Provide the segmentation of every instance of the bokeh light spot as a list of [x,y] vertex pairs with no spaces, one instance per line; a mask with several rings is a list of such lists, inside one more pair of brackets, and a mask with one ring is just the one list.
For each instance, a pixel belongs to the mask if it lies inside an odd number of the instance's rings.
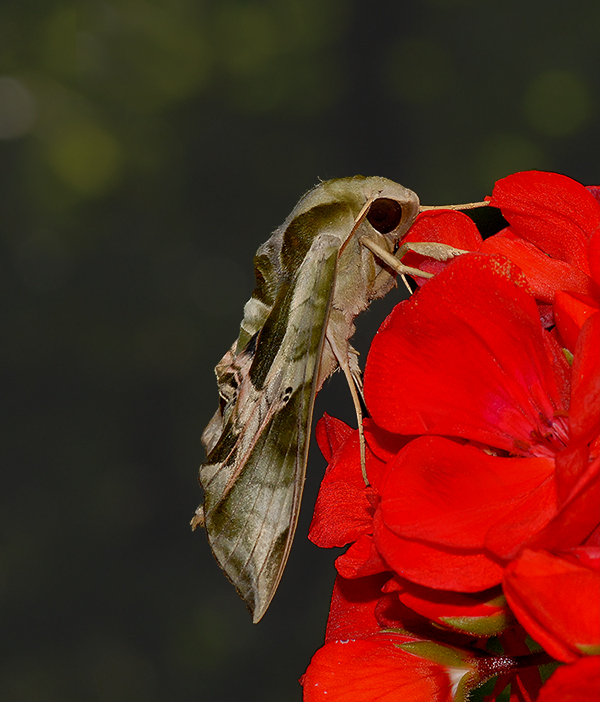
[[531,125],[542,134],[550,136],[564,136],[576,132],[587,122],[591,115],[591,103],[590,90],[585,80],[573,72],[560,70],[546,72],[539,75],[529,84],[524,100],[524,112]]
[[83,122],[74,124],[54,138],[50,144],[48,153],[50,164],[56,173],[70,188],[83,195],[92,196],[101,194],[116,182],[120,164],[120,150],[116,141],[108,131],[96,124]]

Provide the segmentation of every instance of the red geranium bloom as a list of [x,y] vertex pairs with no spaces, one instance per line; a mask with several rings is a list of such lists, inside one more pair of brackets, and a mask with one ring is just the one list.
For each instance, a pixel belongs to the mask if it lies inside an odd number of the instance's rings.
[[600,204],[592,192],[577,182],[560,174],[532,171],[512,175],[497,182],[489,204],[500,208],[510,226],[484,243],[480,251],[504,253],[525,272],[537,298],[543,302],[553,303],[554,319],[565,345],[573,351],[578,331],[589,314],[600,309]]
[[[599,465],[590,461],[587,447],[572,453],[567,415],[568,372],[550,334],[541,328],[535,304],[519,271],[494,256],[468,255],[458,258],[408,302],[398,305],[379,331],[371,347],[365,374],[365,397],[374,422],[392,433],[441,435],[415,439],[389,463],[380,490],[381,501],[375,513],[374,539],[378,550],[395,572],[428,587],[465,591],[483,590],[501,581],[503,563],[513,557],[528,540],[538,538],[563,548],[579,544],[599,522]],[[569,459],[570,493],[560,496],[557,491],[556,461],[566,450]],[[583,371],[590,388],[597,388],[600,372],[590,355]],[[597,426],[599,407],[589,405],[582,411],[590,425]],[[586,356],[587,346],[577,355]],[[487,454],[478,447],[488,445]]]
[[[565,177],[533,172],[499,182],[492,199],[511,225],[484,244],[472,221],[458,212],[430,212],[420,216],[410,232],[411,240],[440,241],[465,250],[479,250],[445,263],[429,262],[411,253],[404,262],[436,273],[410,300],[398,305],[379,330],[366,361],[364,392],[370,418],[365,421],[367,486],[360,467],[358,432],[327,416],[317,426],[317,439],[329,463],[317,502],[309,538],[322,546],[352,545],[335,563],[339,574],[334,590],[325,647],[316,654],[304,679],[305,700],[417,699],[457,699],[452,669],[468,687],[494,669],[499,676],[495,693],[512,683],[512,700],[535,700],[542,684],[536,666],[556,658],[576,667],[577,656],[593,654],[599,635],[589,619],[552,614],[573,582],[579,593],[562,612],[577,606],[583,612],[582,601],[594,597],[598,586],[595,564],[588,563],[600,537],[600,314],[596,305],[600,288],[600,262],[591,260],[600,243],[600,205],[592,193]],[[486,638],[498,634],[507,656],[487,662],[479,657]],[[548,652],[531,654],[521,624]],[[561,688],[568,673],[554,674],[542,691]],[[458,665],[447,665],[448,643],[462,650]],[[544,328],[555,316],[560,330],[549,332]]]
[[[598,461],[590,461],[587,446],[571,450],[567,413],[569,368],[550,335],[541,327],[534,302],[518,269],[495,257],[473,255],[460,258],[419,291],[419,295],[396,308],[373,341],[365,375],[365,397],[375,425],[395,434],[431,434],[411,441],[396,454],[382,447],[384,432],[368,434],[367,472],[373,486],[365,490],[360,472],[357,440],[349,435],[330,464],[316,509],[310,538],[325,546],[357,542],[336,564],[344,577],[357,577],[388,570],[426,587],[465,592],[484,590],[502,582],[503,566],[530,540],[538,545],[565,548],[579,544],[600,522],[596,501],[600,490]],[[578,374],[587,379],[577,385],[589,399],[598,388],[599,369],[585,345],[576,356],[587,358]],[[579,423],[598,427],[598,409],[578,400]],[[556,463],[568,474],[568,489],[561,492]],[[412,437],[397,437],[396,447]]]
[[[490,201],[491,205],[499,208],[510,226],[510,234],[532,244],[556,261],[562,261],[585,274],[590,274],[588,259],[588,243],[591,236],[600,229],[600,204],[589,190],[572,179],[560,174],[535,171],[529,171],[514,174],[496,182]],[[562,286],[563,280],[557,279],[557,286]]]

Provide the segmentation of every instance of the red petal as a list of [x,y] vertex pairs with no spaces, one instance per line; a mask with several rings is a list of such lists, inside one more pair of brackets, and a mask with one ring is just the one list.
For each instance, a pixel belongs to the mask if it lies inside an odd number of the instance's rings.
[[337,558],[335,563],[338,573],[347,579],[360,578],[373,575],[384,572],[388,572],[390,569],[386,562],[382,559],[374,544],[371,535],[363,535],[354,543],[350,547],[344,554]]
[[[500,558],[506,560],[513,558],[521,549],[524,544],[539,536],[557,514],[557,505],[556,484],[553,474],[548,479],[525,495],[519,504],[508,511],[506,515],[490,527],[485,539],[485,547]],[[574,545],[571,540],[567,546]]]
[[558,387],[562,405],[565,409],[569,409],[571,390],[571,377],[572,373],[571,366],[565,356],[562,344],[557,341],[555,330],[554,328],[551,332],[543,335],[544,340],[549,358],[551,358],[555,377]]
[[600,365],[598,358],[600,347],[600,313],[594,313],[584,324],[578,338],[573,361],[572,378],[572,392],[569,422],[572,441],[580,441],[589,442],[600,433]]
[[[345,440],[337,446],[321,484],[309,532],[309,539],[318,546],[328,548],[344,545],[359,538],[363,534],[372,532],[372,518],[373,510],[370,499],[375,494],[373,489],[365,486],[361,470],[358,430],[351,430],[349,434],[342,428],[347,426],[337,420],[333,420],[335,424],[335,438],[346,436]],[[371,452],[367,450],[367,468],[380,473],[383,464]],[[334,418],[328,417],[329,423]],[[372,467],[378,466],[377,470]]]
[[523,274],[503,257],[469,254],[455,259],[440,275],[430,281],[409,301],[399,304],[385,321],[374,339],[367,361],[365,376],[365,397],[372,417],[377,424],[389,431],[404,434],[432,433],[462,437],[511,451],[529,445],[542,417],[550,419],[563,408],[553,373],[552,359],[548,356],[535,302],[529,293]]
[[600,546],[579,546],[559,554],[563,557],[568,559],[569,558],[578,564],[581,564],[600,573]]
[[600,547],[600,523],[584,541],[583,544],[586,547]]
[[480,248],[480,252],[492,254],[503,254],[519,267],[525,274],[536,299],[548,303],[553,303],[556,290],[568,290],[590,295],[598,294],[597,286],[592,279],[578,268],[566,262],[548,257],[541,249],[527,241],[509,234],[510,230],[504,231],[485,240]]
[[477,251],[482,244],[482,237],[473,221],[466,215],[460,212],[451,210],[429,210],[421,213],[402,242],[439,242],[465,250],[472,251]]
[[[490,528],[485,541],[486,547],[504,559],[513,559],[524,545],[538,549],[559,550],[568,549],[578,545],[591,534],[600,522],[600,457],[574,472],[579,474],[579,478],[567,497],[563,497],[559,503],[555,490],[555,480],[549,480],[531,493],[519,506]],[[557,461],[563,457],[559,454]]]
[[600,229],[599,231],[594,232],[590,238],[588,245],[588,256],[590,271],[592,277],[596,284],[600,285]]
[[552,257],[572,264],[589,274],[587,255],[587,241],[600,225],[600,204],[584,186],[563,175],[536,171],[529,171],[515,174],[496,182],[489,205],[499,207],[503,215],[519,235],[533,243]]
[[396,578],[389,581],[383,588],[385,592],[395,589],[401,602],[426,618],[443,626],[474,635],[489,636],[497,634],[508,626],[509,622],[513,619],[499,587],[481,592],[469,594],[427,588],[403,579]]
[[398,702],[403,699],[412,702],[450,702],[454,699],[450,677],[443,666],[420,658],[404,651],[394,644],[405,642],[408,638],[390,634],[359,640],[328,643],[315,654],[301,682],[304,688],[304,702],[385,702]]
[[553,657],[564,662],[573,662],[581,655],[593,649],[600,650],[600,576],[598,572],[546,552],[539,552],[526,549],[518,559],[510,563],[506,570],[504,580],[504,591],[512,610],[528,633]]
[[[405,445],[415,437],[409,436],[403,436],[385,431],[380,427],[370,418],[365,418],[363,423],[366,442],[368,446],[379,459],[386,463],[393,459]],[[377,486],[381,476],[370,473],[369,478],[371,483]]]
[[[560,550],[571,548],[583,542],[594,530],[600,523],[600,457],[588,464],[584,472],[556,514],[540,532],[528,540],[526,545],[537,549]],[[499,530],[497,536],[501,536],[501,530]]]
[[575,486],[585,472],[588,467],[589,461],[589,447],[580,443],[570,446],[557,454],[555,461],[556,467],[556,481],[558,504],[562,505],[570,498]]
[[598,702],[600,695],[600,656],[593,656],[580,659],[572,665],[564,666],[557,669],[541,689],[537,702]]
[[366,495],[365,488],[360,489],[343,481],[338,481],[334,483],[323,483],[319,492],[309,532],[309,538],[313,543],[322,548],[340,547],[358,539],[361,535],[372,531],[372,515],[373,511]]
[[397,536],[384,525],[379,509],[374,515],[374,539],[377,549],[381,553],[389,567],[399,575],[419,584],[432,588],[465,592],[475,592],[486,589],[498,584],[502,578],[503,569],[495,560],[484,553],[469,549],[450,548],[445,549],[406,539]]
[[572,352],[574,351],[577,339],[581,328],[587,319],[593,314],[599,311],[600,307],[594,299],[588,296],[570,292],[565,292],[558,290],[555,295],[555,302],[554,313],[556,324],[566,347]]
[[489,528],[523,501],[529,493],[544,483],[554,473],[554,462],[546,458],[504,458],[491,456],[471,446],[458,444],[442,437],[419,437],[404,449],[390,466],[381,488],[381,501],[379,507],[385,526],[398,536],[442,547],[469,549],[482,549]]
[[382,595],[381,588],[389,578],[389,573],[382,573],[368,577],[353,579],[346,579],[338,575],[333,590],[325,640],[327,642],[335,640],[346,640],[350,638],[358,638],[379,632],[380,627],[375,617],[375,608],[379,599]]
[[325,413],[322,418],[318,421],[315,430],[316,440],[323,455],[329,464],[333,455],[345,442],[354,431],[352,428],[340,420]]

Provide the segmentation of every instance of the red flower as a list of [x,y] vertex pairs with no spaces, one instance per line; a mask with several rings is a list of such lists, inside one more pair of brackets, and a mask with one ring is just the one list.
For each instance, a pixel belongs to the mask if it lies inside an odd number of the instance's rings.
[[[599,461],[589,462],[587,446],[571,447],[565,399],[568,395],[568,365],[549,334],[541,327],[534,302],[518,269],[495,257],[474,255],[461,257],[391,314],[373,342],[365,375],[365,396],[375,424],[389,432],[443,434],[413,439],[370,430],[367,470],[372,486],[366,489],[361,477],[357,437],[328,418],[330,432],[317,431],[321,442],[333,446],[328,434],[346,438],[335,449],[318,499],[310,537],[322,547],[356,542],[335,564],[345,578],[391,571],[421,586],[461,592],[477,592],[501,583],[504,565],[528,542],[548,548],[577,546],[600,522],[595,504],[600,492]],[[576,424],[587,437],[599,427],[598,410],[586,401],[598,391],[600,373],[585,342],[594,335],[585,334],[574,367],[582,369],[574,397]]]
[[[569,331],[563,339],[569,349],[573,349],[576,336],[576,328],[580,328],[587,314],[600,308],[600,278],[598,274],[598,264],[591,264],[599,245],[600,227],[600,204],[589,190],[575,181],[560,174],[531,171],[512,175],[497,182],[489,202],[500,209],[510,226],[485,241],[479,249],[483,252],[504,254],[524,271],[536,297],[540,302],[553,304],[553,312],[560,332]],[[553,323],[550,313],[548,323]]]
[[[351,546],[339,559],[325,645],[315,656],[303,680],[306,700],[462,699],[456,681],[466,690],[496,673],[500,675],[491,700],[510,682],[514,699],[534,700],[542,686],[537,666],[554,658],[569,663],[549,680],[538,699],[550,701],[548,689],[560,696],[580,656],[594,654],[600,644],[600,578],[594,556],[600,542],[600,316],[600,206],[594,194],[564,176],[530,172],[497,183],[491,202],[501,209],[510,226],[484,243],[471,220],[457,212],[432,212],[421,215],[409,233],[412,240],[438,241],[477,251],[440,264],[409,253],[404,262],[436,273],[410,300],[398,305],[379,330],[366,361],[364,392],[370,418],[365,421],[367,487],[362,476],[357,432],[327,415],[317,426],[317,440],[329,463],[316,506],[309,537],[320,546]],[[498,634],[506,656],[486,658],[480,654],[487,638]],[[525,643],[526,630],[547,652],[531,653]],[[559,330],[544,329],[555,318]],[[583,699],[588,699],[586,686],[578,685]]]
[[554,555],[547,552],[526,550],[515,560],[509,564],[504,577],[504,591],[513,612],[527,631],[554,658],[571,664],[583,655],[600,655],[600,548],[580,549],[579,554],[584,558],[578,559],[576,549],[573,554]]
[[[570,443],[565,398],[568,392],[566,363],[554,347],[552,337],[541,327],[534,302],[517,268],[492,256],[472,255],[461,257],[419,291],[415,298],[396,307],[379,331],[370,349],[365,376],[365,397],[374,422],[391,432],[439,434],[456,439],[429,436],[415,439],[389,463],[380,488],[381,502],[374,516],[374,539],[378,550],[395,572],[424,586],[470,592],[485,589],[501,582],[503,562],[513,557],[528,540],[541,539],[546,547],[578,545],[600,521],[600,514],[595,505],[600,496],[599,465],[589,462],[587,448],[573,452]],[[595,397],[600,373],[583,338],[578,356],[591,358],[583,363],[587,398]],[[583,419],[576,421],[589,424],[588,437],[598,426],[599,406],[577,401]],[[570,490],[558,495],[557,458],[571,477],[567,480]],[[479,450],[484,443],[494,455]]]
[[531,243],[553,259],[565,262],[585,273],[590,273],[587,255],[588,240],[600,227],[600,205],[593,195],[582,185],[564,175],[535,171],[528,171],[514,174],[496,182],[489,204],[498,207],[510,225],[513,234]]

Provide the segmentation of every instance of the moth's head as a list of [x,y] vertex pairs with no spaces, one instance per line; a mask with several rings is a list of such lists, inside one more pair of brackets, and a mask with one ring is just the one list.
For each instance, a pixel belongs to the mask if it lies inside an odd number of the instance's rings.
[[361,228],[364,234],[369,234],[364,228],[373,230],[386,239],[393,249],[395,245],[406,233],[415,220],[419,212],[419,199],[414,192],[397,183],[382,177],[372,177],[356,176],[349,178],[343,178],[323,182],[307,195],[313,200],[342,203],[348,207],[355,224],[354,229]]
[[399,184],[384,178],[376,177],[371,177],[363,179],[363,195],[364,201],[362,209],[358,216],[361,220],[365,221],[378,233],[394,245],[403,237],[414,222],[419,212],[419,199],[415,193]]

